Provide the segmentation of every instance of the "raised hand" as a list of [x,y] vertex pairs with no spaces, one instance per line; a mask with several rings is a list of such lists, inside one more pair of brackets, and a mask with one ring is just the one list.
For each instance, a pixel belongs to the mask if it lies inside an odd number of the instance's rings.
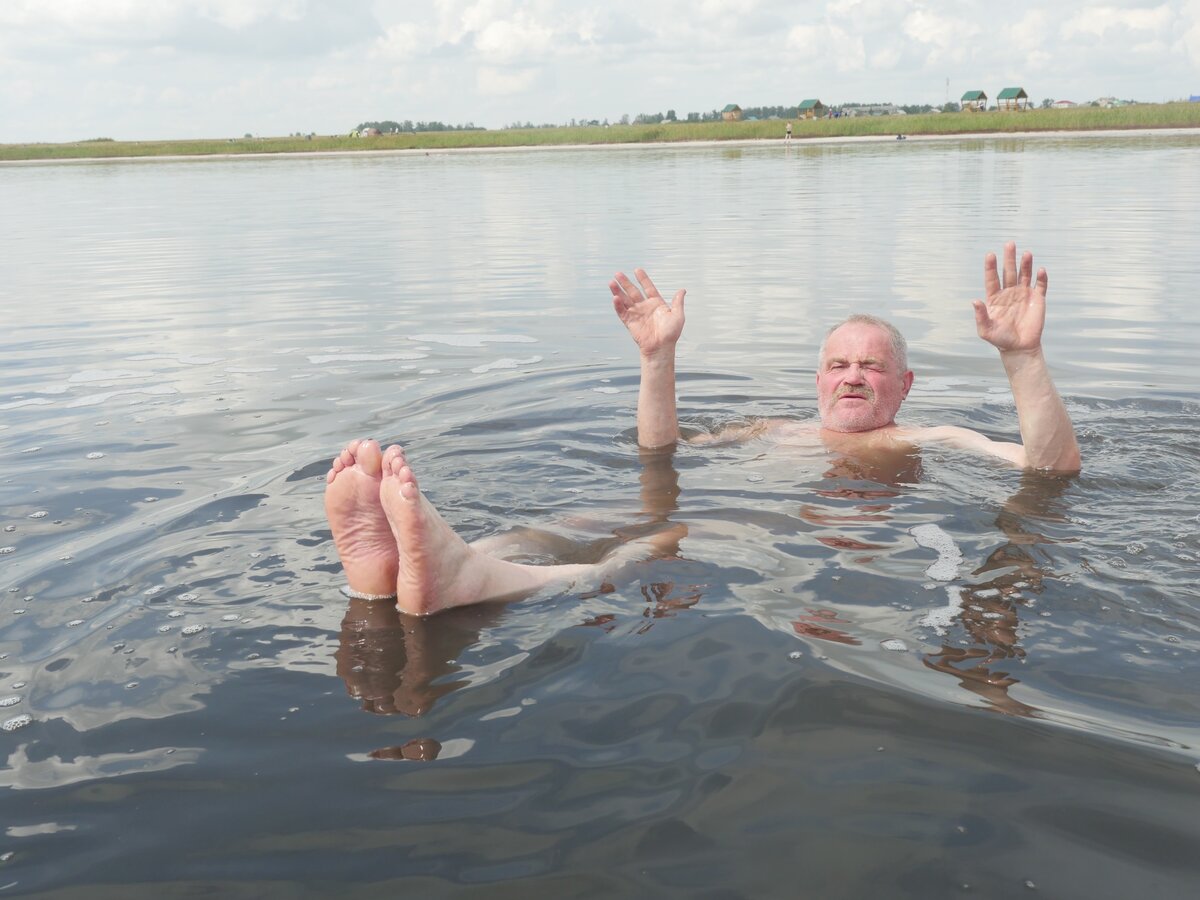
[[984,283],[986,300],[973,300],[977,330],[980,337],[1002,351],[1028,351],[1040,348],[1045,318],[1045,303],[1048,280],[1045,268],[1038,269],[1034,280],[1032,253],[1026,251],[1022,256],[1019,271],[1016,260],[1016,244],[1009,241],[1004,248],[1003,285],[997,271],[997,260],[995,254],[987,253],[984,264]]
[[609,284],[615,311],[639,347],[643,356],[653,355],[665,348],[673,348],[680,336],[684,325],[684,304],[685,290],[678,290],[670,304],[665,301],[645,271],[640,268],[633,270],[640,287],[634,284],[624,273],[618,272]]

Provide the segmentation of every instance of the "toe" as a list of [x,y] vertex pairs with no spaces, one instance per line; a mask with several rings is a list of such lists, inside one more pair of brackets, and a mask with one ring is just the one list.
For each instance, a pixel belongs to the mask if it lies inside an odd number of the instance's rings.
[[382,461],[379,446],[375,440],[363,440],[359,447],[356,458],[360,467],[365,473],[374,477],[380,476],[382,468]]

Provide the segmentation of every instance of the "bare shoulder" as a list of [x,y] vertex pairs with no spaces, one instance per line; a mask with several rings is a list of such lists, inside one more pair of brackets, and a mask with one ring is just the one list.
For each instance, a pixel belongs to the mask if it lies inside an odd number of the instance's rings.
[[905,437],[917,444],[939,444],[956,448],[984,453],[1004,459],[1015,465],[1022,467],[1026,466],[1026,454],[1023,446],[1019,443],[995,441],[974,430],[957,426],[934,426],[930,427],[904,427],[903,432]]
[[782,418],[763,419],[764,433],[772,439],[783,444],[811,445],[820,443],[820,424],[816,420],[806,421],[799,421]]

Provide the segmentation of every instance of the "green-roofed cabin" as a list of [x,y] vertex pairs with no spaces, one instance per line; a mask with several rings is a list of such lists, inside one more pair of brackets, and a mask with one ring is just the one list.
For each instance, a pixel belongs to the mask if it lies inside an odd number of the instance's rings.
[[963,111],[974,112],[986,111],[988,97],[985,92],[981,90],[972,90],[964,93],[961,99],[961,107]]
[[1005,111],[1023,110],[1028,109],[1029,105],[1028,95],[1022,87],[1010,87],[1002,90],[998,96],[997,103],[999,109]]
[[737,104],[728,104],[723,109],[721,113],[723,121],[740,121],[743,117],[743,111]]
[[799,105],[798,112],[800,117],[807,119],[818,118],[822,115],[826,108],[819,99],[804,99]]

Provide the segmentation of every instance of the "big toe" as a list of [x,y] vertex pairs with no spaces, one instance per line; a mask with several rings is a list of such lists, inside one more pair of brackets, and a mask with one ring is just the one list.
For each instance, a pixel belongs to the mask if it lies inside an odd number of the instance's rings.
[[360,442],[356,455],[356,460],[361,469],[367,474],[373,477],[380,477],[382,470],[382,456],[379,445],[375,440],[368,439]]

